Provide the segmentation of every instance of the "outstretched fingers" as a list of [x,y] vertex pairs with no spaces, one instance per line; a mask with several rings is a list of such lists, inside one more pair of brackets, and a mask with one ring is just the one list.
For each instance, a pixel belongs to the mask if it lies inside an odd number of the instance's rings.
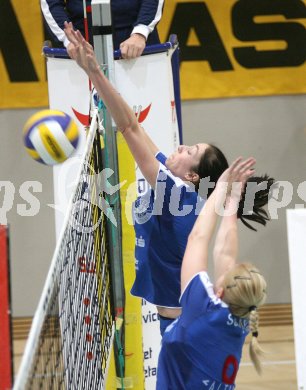
[[244,184],[249,177],[253,175],[254,171],[254,167],[256,160],[251,157],[247,159],[243,159],[241,156],[232,163],[228,169],[224,172],[220,178],[220,182],[226,182],[228,187],[227,191],[230,192],[231,190],[231,186],[235,183],[239,183]]
[[255,165],[256,161],[253,157],[251,157],[247,159],[240,164],[240,171],[245,171],[252,168]]
[[254,174],[254,167],[256,163],[256,160],[253,158],[249,158],[242,163],[241,162],[237,176],[238,176],[238,180],[236,181],[240,181],[244,183],[246,180]]
[[232,164],[229,166],[228,170],[229,174],[230,174],[235,171],[240,164],[241,164],[242,158],[243,157],[238,157],[238,158],[234,160]]
[[236,179],[246,174],[252,172],[254,168],[253,168],[256,162],[256,160],[252,157],[245,160],[239,159],[235,160],[233,164],[231,166],[232,168],[231,172],[231,176]]
[[72,23],[70,22],[65,21],[64,24],[64,31],[67,37],[71,43],[72,43],[76,46],[78,45],[78,41],[74,30],[73,27]]
[[86,41],[79,31],[77,31],[78,36],[81,40],[81,43],[84,50],[86,54],[86,55],[90,55],[92,56],[94,52],[93,49],[92,45],[90,43]]
[[71,22],[64,22],[64,31],[70,42],[77,47],[82,46],[84,47],[85,45],[83,44],[87,44],[90,46],[86,41],[82,35],[79,30],[77,30],[75,31]]
[[243,192],[246,181],[254,174],[254,168],[256,160],[252,157],[245,159],[239,157],[230,165],[228,169],[223,172],[218,181],[217,188],[217,198],[223,205],[224,197],[228,199],[239,200],[242,192]]
[[73,30],[72,23],[64,22],[65,29],[65,33],[71,44],[73,51],[70,50],[69,54],[71,58],[75,60],[82,69],[87,73],[92,70],[95,70],[98,66],[95,58],[92,46],[86,41],[82,35],[79,30]]
[[246,171],[246,170],[251,168],[255,163],[256,161],[254,158],[250,157],[250,158],[243,160],[240,158],[234,161],[233,166],[233,171],[237,172],[241,172]]

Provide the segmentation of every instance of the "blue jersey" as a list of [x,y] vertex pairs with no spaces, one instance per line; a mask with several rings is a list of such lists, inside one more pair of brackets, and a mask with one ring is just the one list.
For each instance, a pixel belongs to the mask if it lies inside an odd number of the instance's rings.
[[203,201],[192,188],[171,173],[165,166],[166,157],[159,152],[156,157],[160,162],[160,167],[157,179],[155,190],[150,189],[146,194],[138,198],[133,206],[134,225],[136,236],[135,254],[136,268],[136,278],[131,291],[133,295],[141,297],[158,306],[171,307],[180,307],[179,299],[180,295],[180,274],[182,261],[187,243],[188,236],[203,205]]
[[231,390],[235,388],[235,380],[241,357],[242,349],[248,330],[248,320],[236,317],[231,314],[227,305],[214,294],[213,287],[206,272],[200,272],[190,281],[181,297],[182,315],[167,328],[162,340],[162,346],[159,358],[157,376],[157,390],[179,389],[194,390],[212,390]]

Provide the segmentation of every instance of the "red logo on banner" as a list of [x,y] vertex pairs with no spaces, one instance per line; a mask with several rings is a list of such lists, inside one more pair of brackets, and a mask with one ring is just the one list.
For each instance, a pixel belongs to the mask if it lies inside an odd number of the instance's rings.
[[[151,104],[150,104],[143,110],[141,110],[142,106],[134,106],[134,111],[139,123],[142,123],[146,118],[151,108]],[[89,126],[89,115],[87,114],[83,114],[79,112],[72,107],[73,112],[81,124],[85,126]]]
[[145,120],[148,115],[149,112],[151,108],[151,104],[150,104],[143,110],[142,111],[142,106],[135,106],[133,107],[134,111],[139,123],[141,123]]
[[79,112],[72,107],[72,109],[76,117],[82,125],[87,126],[89,126],[89,114],[86,114],[86,115]]

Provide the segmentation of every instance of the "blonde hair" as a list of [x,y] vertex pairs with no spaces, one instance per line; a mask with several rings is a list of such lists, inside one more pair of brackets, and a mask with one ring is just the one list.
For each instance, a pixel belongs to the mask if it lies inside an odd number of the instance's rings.
[[233,268],[225,275],[224,282],[224,295],[222,299],[227,303],[232,314],[236,316],[249,319],[249,328],[252,335],[249,349],[250,357],[255,367],[256,371],[260,374],[262,370],[261,369],[260,355],[264,353],[258,342],[258,338],[259,318],[257,310],[266,301],[266,281],[259,271],[254,265],[247,263],[241,263]]

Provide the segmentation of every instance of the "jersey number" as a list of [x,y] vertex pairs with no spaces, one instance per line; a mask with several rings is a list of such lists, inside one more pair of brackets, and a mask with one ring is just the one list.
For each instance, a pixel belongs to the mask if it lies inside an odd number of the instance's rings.
[[[238,362],[236,358],[232,355],[229,355],[225,360],[222,372],[222,381],[227,384],[234,384],[235,380],[238,370]],[[227,373],[231,372],[231,374],[230,375]]]

